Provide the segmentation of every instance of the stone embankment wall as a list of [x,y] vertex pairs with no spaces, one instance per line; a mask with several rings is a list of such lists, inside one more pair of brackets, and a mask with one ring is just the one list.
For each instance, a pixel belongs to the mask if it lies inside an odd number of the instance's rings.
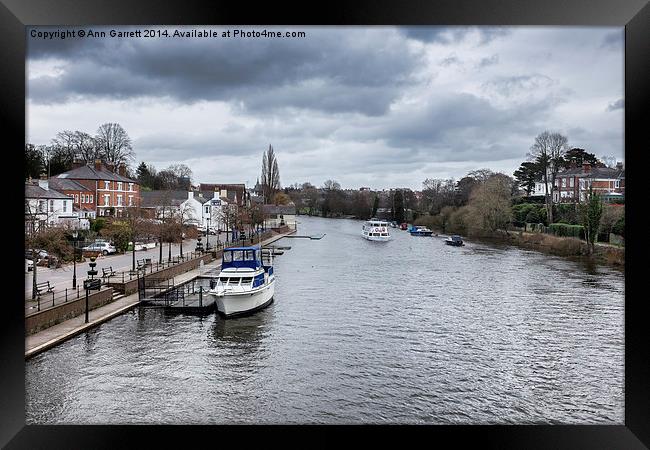
[[[61,322],[78,316],[85,313],[85,295],[77,299],[72,300],[66,303],[62,304],[30,314],[25,317],[25,329],[26,335],[32,334]],[[109,287],[104,289],[90,293],[88,298],[89,310],[97,308],[113,301],[113,289]]]

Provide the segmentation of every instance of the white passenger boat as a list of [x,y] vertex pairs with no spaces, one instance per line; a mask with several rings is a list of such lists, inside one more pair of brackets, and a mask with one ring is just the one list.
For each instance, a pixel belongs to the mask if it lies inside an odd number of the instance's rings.
[[382,221],[373,218],[367,221],[363,224],[362,231],[362,237],[371,241],[389,241],[391,237],[388,230],[389,225],[387,221]]
[[273,301],[275,279],[271,259],[268,266],[263,264],[261,248],[257,246],[251,247],[224,248],[221,270],[219,276],[211,284],[210,294],[216,296],[217,310],[222,316],[229,317],[253,312],[265,307]]

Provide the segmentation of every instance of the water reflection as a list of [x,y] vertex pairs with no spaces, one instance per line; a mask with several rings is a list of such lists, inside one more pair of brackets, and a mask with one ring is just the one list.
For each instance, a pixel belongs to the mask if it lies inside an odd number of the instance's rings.
[[618,271],[508,246],[466,241],[466,247],[447,247],[440,238],[418,238],[400,230],[391,230],[392,242],[378,244],[360,238],[360,221],[301,218],[301,233],[327,235],[323,240],[285,239],[278,244],[293,247],[275,260],[277,282],[274,303],[252,315],[227,320],[215,315],[167,314],[158,309],[135,309],[26,362],[27,423],[483,423],[622,424],[624,391],[623,352],[624,276]]

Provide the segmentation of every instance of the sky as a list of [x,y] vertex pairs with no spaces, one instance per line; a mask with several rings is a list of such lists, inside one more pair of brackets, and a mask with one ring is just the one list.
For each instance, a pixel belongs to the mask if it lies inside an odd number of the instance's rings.
[[[88,36],[88,27],[28,27],[27,31],[27,142],[37,145],[48,144],[60,130],[80,130],[93,135],[102,123],[119,122],[132,139],[135,156],[132,167],[143,161],[159,170],[179,162],[191,167],[194,182],[254,184],[260,175],[263,152],[272,144],[277,157],[282,187],[306,181],[320,187],[328,178],[339,182],[343,188],[370,187],[377,190],[403,186],[419,191],[425,178],[460,178],[470,171],[485,168],[511,175],[525,159],[536,136],[546,130],[565,134],[571,147],[583,148],[599,157],[605,155],[624,161],[624,27],[445,27],[435,26],[393,27],[164,26],[94,27],[92,32],[106,31],[106,37]],[[304,32],[304,37],[234,37],[234,31]],[[175,32],[210,31],[217,37],[174,37]],[[141,31],[140,37],[112,37],[110,31]],[[74,38],[55,33],[64,30],[76,32]],[[154,30],[154,37],[145,37],[145,30]]]

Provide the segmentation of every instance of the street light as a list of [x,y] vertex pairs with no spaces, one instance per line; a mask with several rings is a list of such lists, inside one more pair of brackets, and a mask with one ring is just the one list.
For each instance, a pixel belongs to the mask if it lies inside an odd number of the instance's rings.
[[78,230],[74,230],[73,233],[74,242],[73,245],[73,276],[72,289],[76,289],[77,285],[76,284],[76,250],[77,244]]
[[84,288],[86,292],[85,301],[85,323],[89,323],[89,290],[97,290],[101,289],[101,279],[94,279],[94,275],[97,275],[97,271],[95,269],[96,264],[95,257],[91,257],[89,265],[91,269],[87,271],[89,278],[84,281]]
[[208,217],[207,220],[208,226],[207,224],[206,233],[206,250],[209,250],[210,246],[209,245],[210,224],[210,217]]

